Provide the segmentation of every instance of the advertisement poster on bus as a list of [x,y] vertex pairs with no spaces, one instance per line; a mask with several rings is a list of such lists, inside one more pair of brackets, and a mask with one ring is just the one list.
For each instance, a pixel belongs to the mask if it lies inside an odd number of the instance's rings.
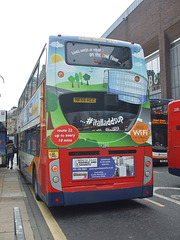
[[[137,44],[132,45],[117,41],[113,41],[104,39],[101,45],[95,38],[82,39],[77,37],[74,41],[71,41],[50,37],[49,48],[47,75],[46,109],[47,113],[47,141],[48,147],[53,148],[59,147],[64,148],[68,146],[75,147],[106,147],[127,146],[150,145],[151,141],[150,122],[148,117],[148,113],[150,106],[148,98],[148,83],[146,67],[142,48]],[[136,129],[132,128],[136,123]],[[87,172],[89,177],[90,168]]]
[[72,159],[72,179],[75,180],[89,179],[102,178],[119,177],[134,176],[134,156],[125,156],[121,157],[111,157],[91,158],[76,158]]
[[27,106],[25,107],[21,113],[20,120],[21,126],[23,126],[30,122],[31,121],[36,118],[40,115],[40,91],[37,91],[37,92],[33,97]]

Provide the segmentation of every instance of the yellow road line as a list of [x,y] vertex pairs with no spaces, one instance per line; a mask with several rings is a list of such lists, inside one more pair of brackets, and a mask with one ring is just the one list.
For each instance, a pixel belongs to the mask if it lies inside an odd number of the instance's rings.
[[143,199],[154,204],[160,207],[164,207],[166,206],[159,203],[149,199],[145,198]]
[[30,187],[31,191],[42,214],[51,232],[53,236],[54,240],[67,240],[67,239],[59,226],[53,217],[51,213],[45,203],[41,201],[37,201],[34,194],[34,191],[31,185]]

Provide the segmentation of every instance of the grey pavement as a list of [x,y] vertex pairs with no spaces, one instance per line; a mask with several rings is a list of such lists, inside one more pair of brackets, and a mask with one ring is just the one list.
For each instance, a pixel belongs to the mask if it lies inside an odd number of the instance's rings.
[[[14,240],[14,213],[13,211],[14,207],[19,207],[24,231],[25,239],[27,240],[31,240],[35,239],[34,237],[34,233],[32,232],[35,232],[32,226],[30,221],[31,217],[29,216],[27,202],[27,197],[22,185],[18,171],[18,169],[16,164],[15,162],[13,170],[7,169],[4,167],[0,167],[0,239],[5,240]],[[14,163],[16,160],[15,158]]]

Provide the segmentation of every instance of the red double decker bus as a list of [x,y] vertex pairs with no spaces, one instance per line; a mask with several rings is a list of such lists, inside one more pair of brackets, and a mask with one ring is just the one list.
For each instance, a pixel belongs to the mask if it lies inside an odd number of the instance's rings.
[[76,37],[50,36],[48,44],[44,48],[38,60],[19,100],[18,134],[19,138],[19,168],[34,187],[36,198],[41,199],[49,206],[80,204],[126,199],[150,197],[153,193],[152,158],[150,106],[146,67],[142,48],[137,44],[105,39]]
[[180,176],[180,100],[178,100],[170,103],[169,102],[168,111],[168,167],[169,173],[174,174],[172,175]]

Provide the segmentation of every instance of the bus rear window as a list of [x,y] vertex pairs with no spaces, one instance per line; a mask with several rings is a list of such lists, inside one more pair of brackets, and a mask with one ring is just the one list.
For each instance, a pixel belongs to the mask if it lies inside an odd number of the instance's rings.
[[83,92],[81,93],[72,93],[62,94],[59,98],[61,108],[66,119],[69,124],[74,126],[80,131],[100,131],[104,132],[113,131],[129,131],[135,122],[137,117],[140,105],[136,104],[127,103],[122,101],[118,99],[118,95],[109,94],[102,92]]
[[116,68],[123,69],[128,69],[132,68],[131,53],[131,52],[130,48],[126,47],[119,47],[96,44],[77,43],[75,42],[68,42],[66,45],[66,60],[68,64],[73,65],[95,66],[98,67]]

